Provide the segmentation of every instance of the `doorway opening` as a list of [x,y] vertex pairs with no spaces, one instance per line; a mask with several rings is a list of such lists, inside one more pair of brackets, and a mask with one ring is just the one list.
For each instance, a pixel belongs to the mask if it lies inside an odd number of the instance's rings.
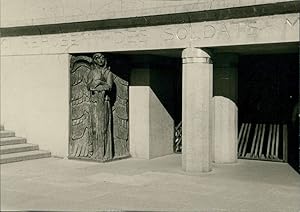
[[247,55],[240,56],[238,71],[239,75],[238,86],[239,129],[239,142],[238,153],[240,158],[265,160],[287,162],[298,169],[299,158],[298,147],[299,149],[298,137],[295,131],[297,123],[293,123],[293,110],[298,103],[299,95],[299,71],[298,54],[293,54]]

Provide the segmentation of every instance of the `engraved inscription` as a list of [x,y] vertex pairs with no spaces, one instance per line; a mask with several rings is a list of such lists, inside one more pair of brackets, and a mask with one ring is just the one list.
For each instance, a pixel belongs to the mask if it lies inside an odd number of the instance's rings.
[[126,29],[126,30],[114,32],[115,43],[119,44],[123,43],[138,44],[142,44],[146,42],[147,42],[148,38],[146,29]]
[[92,52],[100,50],[103,51],[124,50],[130,50],[180,48],[184,48],[189,46],[202,47],[218,46],[219,45],[251,44],[265,42],[290,42],[299,41],[299,18],[297,14],[290,14],[286,15],[277,15],[265,17],[206,22],[163,26],[158,26],[111,30],[91,31],[50,35],[43,35],[0,38],[1,40],[1,55],[38,54],[59,53]]

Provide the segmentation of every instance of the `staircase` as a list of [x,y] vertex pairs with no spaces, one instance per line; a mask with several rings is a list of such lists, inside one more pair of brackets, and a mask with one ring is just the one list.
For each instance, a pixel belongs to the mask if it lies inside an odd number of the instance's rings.
[[15,136],[15,132],[11,131],[4,130],[4,126],[0,125],[0,164],[2,164],[21,161],[28,160],[43,158],[50,157],[51,153],[47,151],[43,151],[39,150],[39,146],[35,144],[31,144],[27,142],[25,138],[17,137]]

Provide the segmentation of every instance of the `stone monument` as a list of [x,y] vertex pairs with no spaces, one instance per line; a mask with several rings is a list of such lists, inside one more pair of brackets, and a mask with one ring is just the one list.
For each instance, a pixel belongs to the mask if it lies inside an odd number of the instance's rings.
[[95,53],[92,57],[81,55],[71,57],[70,68],[70,81],[71,85],[70,94],[70,131],[69,154],[69,158],[85,159],[99,161],[110,161],[115,159],[129,156],[128,131],[128,79],[120,78],[111,70],[106,57],[100,53]]

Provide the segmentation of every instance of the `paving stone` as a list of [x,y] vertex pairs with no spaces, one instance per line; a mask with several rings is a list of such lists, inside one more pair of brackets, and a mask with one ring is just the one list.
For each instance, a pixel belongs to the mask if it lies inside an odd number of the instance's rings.
[[299,211],[300,188],[300,179],[298,174],[286,163],[240,160],[235,164],[213,164],[213,172],[192,175],[181,170],[181,155],[175,154],[150,160],[136,159],[132,158],[108,163],[100,163],[52,158],[48,158],[1,165],[1,198],[1,210],[20,210],[25,211],[29,210],[78,211],[105,211],[110,210],[163,211]]

